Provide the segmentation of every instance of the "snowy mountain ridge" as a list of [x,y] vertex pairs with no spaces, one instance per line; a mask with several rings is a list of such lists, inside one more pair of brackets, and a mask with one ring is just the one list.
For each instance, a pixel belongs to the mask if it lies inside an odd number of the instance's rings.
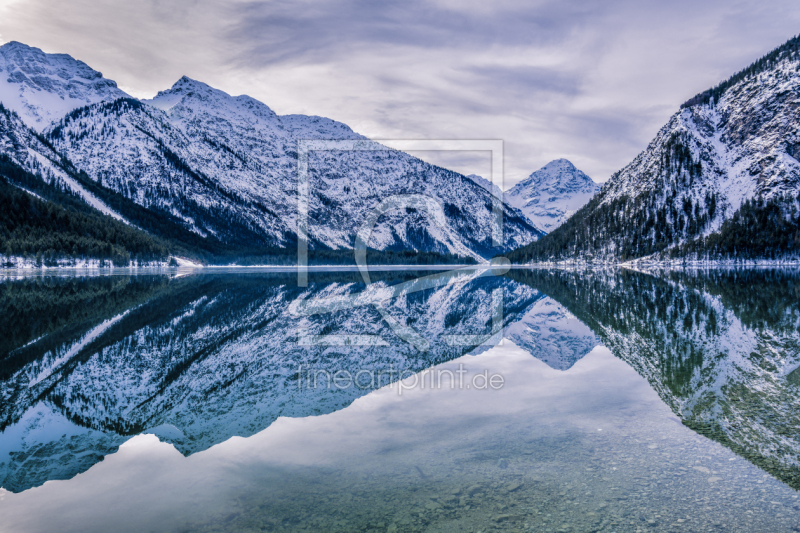
[[[180,221],[185,228],[204,238],[212,238],[227,245],[257,249],[291,249],[297,241],[297,143],[301,140],[365,139],[340,122],[318,117],[297,115],[277,116],[268,106],[248,96],[232,96],[186,76],[151,100],[140,101],[129,97],[98,72],[66,55],[51,55],[15,42],[1,47],[4,71],[16,72],[0,94],[0,100],[44,136],[54,149],[93,181],[147,209]],[[509,205],[503,204],[505,245],[494,249],[491,237],[493,220],[491,193],[464,176],[387,148],[386,152],[311,152],[309,159],[309,233],[311,250],[344,250],[352,248],[355,234],[371,209],[390,195],[421,194],[433,198],[441,207],[447,223],[443,231],[426,213],[410,210],[389,213],[378,220],[369,245],[379,250],[420,250],[464,256],[481,261],[537,239],[542,233]]]

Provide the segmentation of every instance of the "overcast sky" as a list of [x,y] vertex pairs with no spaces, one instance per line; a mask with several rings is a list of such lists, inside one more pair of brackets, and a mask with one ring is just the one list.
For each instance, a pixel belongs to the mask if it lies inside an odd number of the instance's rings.
[[[376,1],[257,1],[151,0],[124,3],[101,0],[0,0],[0,41],[16,40],[49,52],[65,52],[99,70],[135,97],[149,97],[186,75],[235,95],[248,93],[281,114],[302,113],[329,117],[346,123],[359,133],[378,139],[502,139],[505,143],[505,188],[552,160],[565,156],[597,181],[604,181],[637,155],[683,101],[723,79],[800,32],[800,9],[796,1],[691,1],[613,0],[598,2],[472,0],[406,1],[392,5]],[[429,158],[463,172],[487,175],[487,155],[466,153],[453,156],[429,154]]]

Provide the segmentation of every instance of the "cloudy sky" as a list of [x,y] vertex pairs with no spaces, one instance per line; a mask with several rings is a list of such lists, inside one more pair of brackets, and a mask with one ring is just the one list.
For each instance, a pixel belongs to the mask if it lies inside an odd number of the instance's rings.
[[[17,40],[50,52],[65,52],[89,64],[136,97],[149,97],[186,75],[235,95],[248,94],[266,103],[279,114],[300,113],[325,116],[347,123],[355,130],[375,139],[502,139],[505,143],[505,188],[557,157],[568,158],[597,181],[604,181],[633,158],[686,99],[716,83],[800,32],[800,9],[795,1],[690,1],[615,0],[587,2],[498,0],[408,0],[394,4],[360,0],[258,2],[254,1],[154,0],[127,2],[100,0],[0,0],[0,41]],[[487,174],[487,153],[427,154],[428,158],[467,173]]]

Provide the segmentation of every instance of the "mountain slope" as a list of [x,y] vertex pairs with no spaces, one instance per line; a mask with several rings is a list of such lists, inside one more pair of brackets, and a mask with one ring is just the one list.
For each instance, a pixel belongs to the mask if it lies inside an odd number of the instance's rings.
[[[216,258],[230,258],[240,251],[213,238],[205,239],[185,229],[180,220],[170,215],[146,209],[116,192],[89,179],[86,174],[77,170],[71,162],[53,148],[49,141],[26,126],[16,113],[6,108],[0,102],[0,153],[5,171],[4,176],[12,184],[69,210],[77,210],[83,213],[93,212],[97,215],[106,215],[145,231],[167,243],[172,253],[207,261]],[[84,203],[85,210],[75,203]]]
[[13,111],[9,110],[0,101],[0,155],[4,156],[12,163],[37,176],[46,184],[67,188],[89,205],[102,213],[124,221],[123,217],[90,191],[70,172],[60,154],[54,150],[48,142],[24,124],[20,117]]
[[[127,266],[132,259],[148,262],[168,260],[168,252],[164,243],[141,231],[93,209],[76,198],[62,191],[50,190],[46,195],[59,200],[59,204],[46,200],[21,186],[11,184],[23,182],[36,186],[39,180],[23,171],[4,156],[0,156],[0,256],[6,264],[13,257],[36,257],[38,264],[57,264],[58,259],[65,257],[87,259],[111,260],[116,266]],[[40,187],[36,187],[36,191],[43,192]]]
[[550,162],[516,185],[506,193],[505,199],[508,203],[517,208],[540,229],[550,233],[583,206],[600,190],[600,186],[566,159],[559,159]]
[[[614,174],[598,195],[563,226],[544,239],[515,253],[515,261],[559,259],[575,256],[622,260],[662,253],[659,256],[695,254],[712,257],[741,257],[740,250],[720,249],[716,234],[747,201],[772,202],[778,206],[779,216],[789,219],[798,207],[797,194],[800,189],[800,127],[797,115],[800,104],[800,57],[797,39],[793,39],[724,84],[687,102],[658,133],[648,147],[623,169]],[[797,255],[800,251],[800,241],[786,237],[781,249],[748,247],[747,255]],[[780,223],[766,221],[758,230],[765,243],[773,241],[773,234],[784,234]]]
[[[292,247],[296,241],[297,207],[297,142],[308,139],[364,139],[344,125],[327,119],[294,115],[279,117],[265,105],[247,96],[235,97],[185,77],[150,101],[120,100],[77,109],[48,131],[48,140],[93,179],[148,208],[180,217],[188,228],[201,236],[212,235],[227,243],[246,242],[263,246]],[[430,165],[399,151],[373,152],[314,151],[309,155],[310,203],[310,235],[312,248],[351,249],[356,231],[371,209],[391,194],[423,194],[436,200],[443,208],[447,224],[443,231],[421,212],[389,213],[377,222],[370,245],[379,250],[414,249],[485,258],[503,251],[491,249],[491,198],[489,193],[464,176]],[[538,238],[539,232],[509,207],[505,206],[506,250]]]
[[[44,165],[43,180],[64,182],[102,212],[127,220],[119,209],[132,210],[121,198],[142,208],[131,222],[159,236],[178,234],[181,245],[205,256],[214,252],[217,258],[295,253],[297,240],[297,141],[316,139],[365,139],[343,124],[325,118],[294,115],[279,117],[264,104],[247,96],[232,96],[185,77],[150,101],[141,102],[130,97],[87,65],[64,54],[48,54],[16,42],[0,47],[0,68],[9,75],[0,87],[0,102],[20,116],[0,151],[37,176]],[[504,205],[505,246],[494,248],[491,241],[492,201],[489,193],[464,176],[430,165],[399,151],[355,152],[315,151],[310,154],[309,248],[320,251],[352,249],[356,232],[372,208],[391,195],[420,194],[430,197],[443,209],[445,225],[438,224],[426,213],[411,209],[386,214],[377,221],[369,246],[379,250],[412,250],[486,259],[537,239],[541,233],[509,206]],[[177,227],[180,231],[164,231],[165,226]]]

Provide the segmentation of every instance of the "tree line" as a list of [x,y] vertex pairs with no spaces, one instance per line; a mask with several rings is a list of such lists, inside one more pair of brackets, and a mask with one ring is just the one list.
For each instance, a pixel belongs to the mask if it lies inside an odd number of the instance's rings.
[[798,35],[754,62],[750,65],[716,86],[701,93],[691,98],[681,105],[681,109],[699,105],[715,105],[729,88],[743,80],[757,75],[771,68],[782,60],[797,60],[800,56],[800,35]]

